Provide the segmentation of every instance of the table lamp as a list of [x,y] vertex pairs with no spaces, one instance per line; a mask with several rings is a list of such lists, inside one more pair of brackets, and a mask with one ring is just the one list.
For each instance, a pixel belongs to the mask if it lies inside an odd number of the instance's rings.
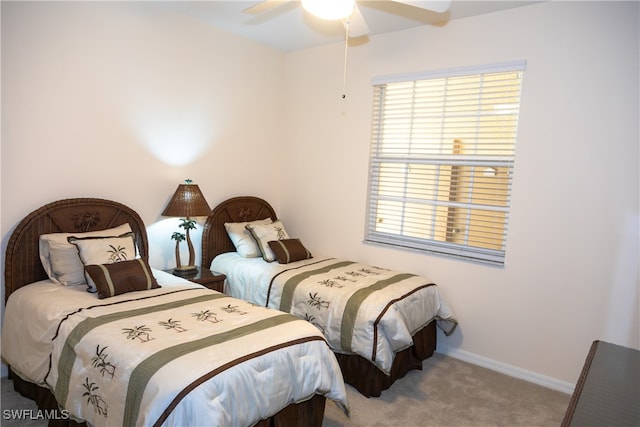
[[176,240],[176,267],[173,274],[184,275],[194,274],[197,270],[195,263],[195,254],[192,242],[189,233],[191,229],[195,229],[195,221],[190,217],[207,216],[211,213],[211,209],[205,199],[197,184],[192,184],[193,180],[187,179],[184,184],[180,184],[162,213],[163,216],[182,217],[182,222],[179,226],[185,229],[187,243],[189,251],[189,260],[188,265],[184,266],[181,263],[179,249],[179,243],[183,236],[181,233],[175,233],[171,238]]

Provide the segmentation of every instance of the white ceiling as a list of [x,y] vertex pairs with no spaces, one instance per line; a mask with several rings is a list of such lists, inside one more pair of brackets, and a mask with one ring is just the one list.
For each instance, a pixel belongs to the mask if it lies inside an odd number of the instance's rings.
[[[250,1],[230,0],[226,1],[214,0],[212,1],[171,1],[149,2],[155,7],[161,7],[189,16],[214,26],[265,44],[282,51],[289,52],[345,40],[345,29],[340,22],[324,21],[314,17],[305,12],[297,0],[292,0],[259,15],[246,14],[243,10],[261,1]],[[372,1],[356,0],[370,30],[369,36],[425,25],[441,26],[452,20],[528,5],[540,1],[508,0],[489,1],[477,0],[453,0],[448,11],[444,13],[437,13],[395,2],[380,0]],[[352,41],[365,44],[369,37],[365,36]]]

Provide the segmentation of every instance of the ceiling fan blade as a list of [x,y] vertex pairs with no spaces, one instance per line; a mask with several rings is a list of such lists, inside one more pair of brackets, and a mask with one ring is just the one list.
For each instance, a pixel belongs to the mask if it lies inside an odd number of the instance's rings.
[[292,0],[264,0],[259,3],[244,9],[243,12],[250,14],[260,14],[269,10],[273,8],[281,5],[284,3],[291,1]]
[[369,29],[365,19],[357,5],[354,6],[354,11],[351,16],[343,20],[343,25],[347,28],[348,26],[348,33],[349,37],[358,37],[363,36],[369,33]]
[[415,0],[391,0],[400,3],[405,4],[419,8],[428,10],[440,13],[446,12],[449,8],[451,4],[451,0],[429,0],[425,1]]

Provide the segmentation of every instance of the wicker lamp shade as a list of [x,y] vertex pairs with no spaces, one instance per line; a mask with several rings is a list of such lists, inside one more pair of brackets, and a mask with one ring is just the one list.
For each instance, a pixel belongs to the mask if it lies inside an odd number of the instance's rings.
[[208,216],[212,211],[197,184],[180,184],[162,213],[163,216],[188,217]]

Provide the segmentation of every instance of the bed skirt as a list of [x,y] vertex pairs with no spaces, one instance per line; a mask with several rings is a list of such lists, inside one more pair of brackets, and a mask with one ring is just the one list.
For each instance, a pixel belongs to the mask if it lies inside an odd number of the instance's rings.
[[422,361],[432,356],[436,347],[436,322],[432,321],[413,336],[414,345],[396,354],[393,363],[390,376],[386,375],[368,360],[358,355],[348,355],[335,353],[343,374],[344,381],[355,388],[366,397],[379,397],[382,391],[388,389],[396,380],[405,376],[410,370],[422,370]]
[[[292,404],[286,407],[273,416],[267,419],[259,421],[256,425],[258,427],[302,427],[313,426],[320,427],[323,421],[326,402],[326,397],[317,394],[309,400],[296,404]],[[49,389],[42,387],[26,381],[14,373],[9,366],[9,377],[13,382],[15,391],[19,393],[23,396],[32,400],[36,403],[39,409],[51,414],[55,414],[58,409],[58,405],[53,395]],[[78,423],[72,420],[59,418],[57,419],[49,419],[48,423],[49,427],[86,427],[86,423]]]

